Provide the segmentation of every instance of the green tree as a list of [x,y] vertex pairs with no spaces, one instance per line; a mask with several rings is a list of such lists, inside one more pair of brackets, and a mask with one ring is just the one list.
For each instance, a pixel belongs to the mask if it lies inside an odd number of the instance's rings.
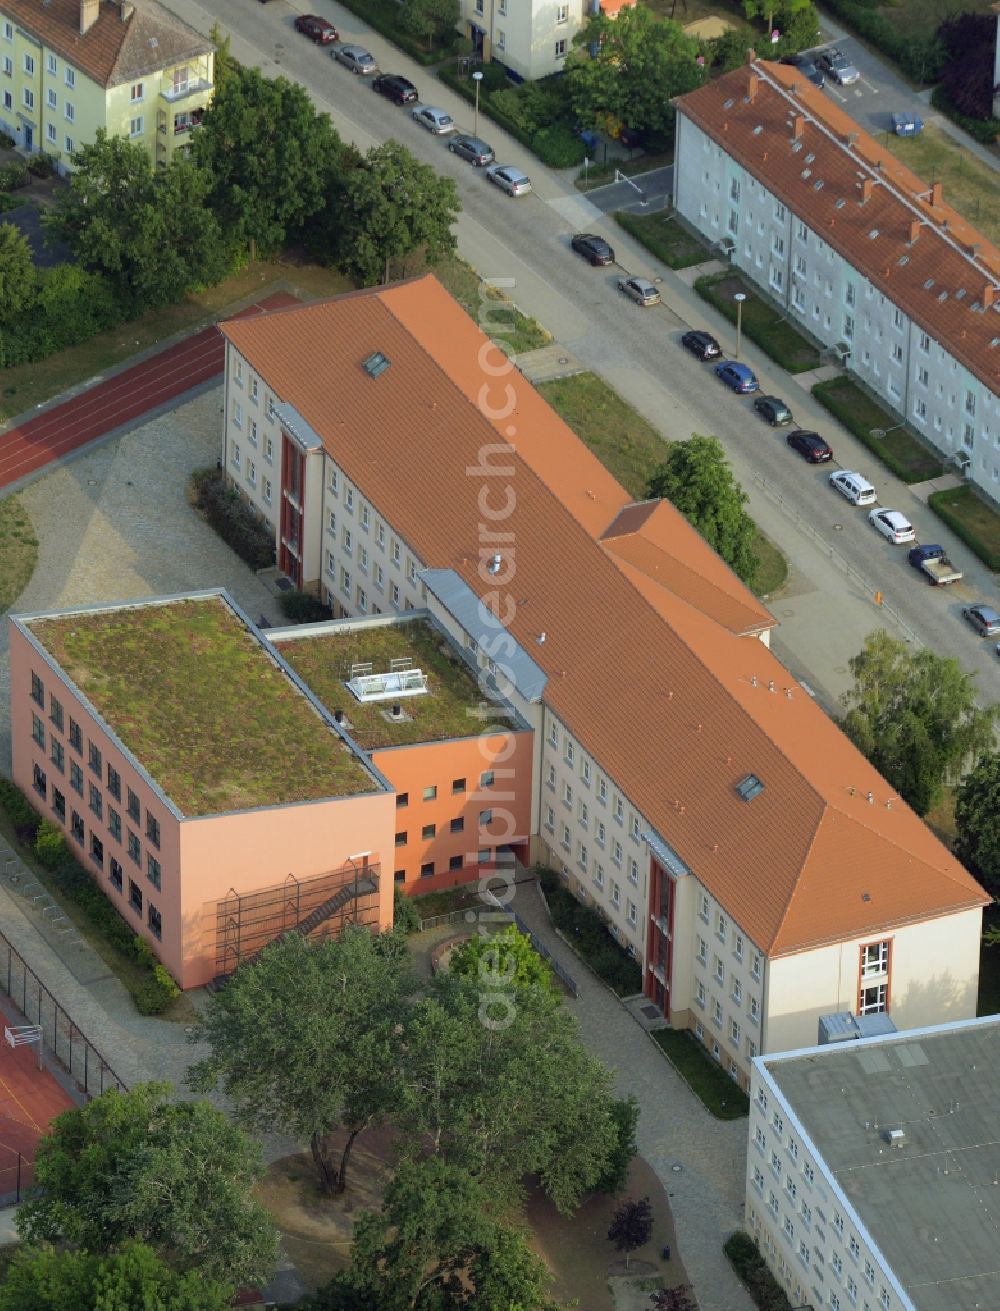
[[258,69],[234,64],[221,82],[193,140],[194,158],[212,181],[208,204],[226,231],[241,248],[252,252],[274,253],[302,235],[310,219],[323,208],[340,163],[343,146],[327,114],[317,113],[305,88],[282,77],[266,79]]
[[720,442],[716,438],[695,435],[688,441],[673,443],[669,448],[666,461],[653,472],[647,487],[647,496],[669,499],[745,583],[752,586],[757,566],[757,558],[754,550],[756,526],[744,509],[747,497],[733,475]]
[[234,73],[239,67],[233,57],[231,51],[231,38],[225,34],[216,20],[210,29],[209,37],[215,48],[214,71],[214,84],[216,94],[230,75]]
[[27,311],[34,304],[37,294],[37,282],[31,247],[27,238],[14,224],[2,223],[0,227],[0,323],[11,321],[14,317]]
[[650,1199],[646,1197],[638,1200],[626,1200],[615,1211],[608,1232],[608,1239],[614,1243],[617,1251],[626,1253],[626,1271],[629,1265],[632,1252],[649,1242],[652,1231],[652,1210]]
[[265,1209],[252,1197],[252,1187],[263,1175],[260,1150],[241,1130],[206,1102],[171,1102],[169,1084],[148,1083],[126,1092],[108,1091],[85,1106],[61,1114],[38,1144],[32,1192],[17,1213],[16,1228],[24,1241],[66,1243],[99,1255],[115,1252],[131,1239],[148,1245],[163,1261],[183,1272],[195,1272],[204,1279],[231,1281],[234,1285],[264,1283],[274,1270],[277,1253],[276,1234]]
[[[359,1134],[397,1108],[402,1096],[398,1073],[407,1000],[413,988],[402,935],[374,936],[365,928],[350,928],[339,938],[312,944],[296,933],[267,947],[255,961],[241,966],[204,1013],[192,1038],[208,1044],[211,1054],[191,1068],[192,1087],[208,1091],[220,1081],[240,1120],[254,1130],[283,1132],[308,1142],[321,1184],[328,1193],[345,1191],[351,1151]],[[346,1137],[339,1152],[334,1149],[333,1136],[340,1128]]]
[[120,1252],[105,1256],[83,1251],[57,1250],[47,1247],[18,1250],[0,1285],[0,1311],[182,1311],[229,1311],[235,1287],[206,1278],[201,1271],[176,1272],[166,1265],[149,1246],[137,1243],[125,1243]]
[[495,933],[475,934],[452,952],[448,966],[450,973],[476,981],[483,981],[487,987],[496,988],[535,986],[547,988],[558,988],[552,972],[542,957],[533,947],[530,939],[512,924]]
[[405,1065],[406,1098],[400,1114],[409,1131],[401,1147],[404,1157],[431,1151],[491,1191],[498,1209],[521,1201],[525,1175],[534,1174],[559,1210],[569,1214],[604,1176],[617,1142],[610,1073],[580,1045],[577,1023],[554,992],[543,988],[494,989],[472,979],[438,976],[428,993],[414,1006],[407,1028]]
[[341,263],[368,286],[389,280],[391,262],[405,260],[411,253],[421,249],[431,263],[454,250],[456,242],[452,227],[461,208],[454,180],[442,177],[430,166],[419,162],[404,145],[391,140],[368,151],[363,167],[351,171],[345,181],[344,207],[341,216]]
[[399,20],[403,29],[426,41],[429,50],[434,44],[455,31],[460,17],[460,0],[405,0],[400,9]]
[[1000,894],[1000,751],[983,755],[957,788],[955,800],[955,820],[957,832],[956,853],[994,896]]
[[967,764],[993,746],[993,728],[1000,706],[976,707],[973,675],[963,672],[958,661],[926,649],[913,650],[881,629],[869,635],[861,652],[849,661],[855,684],[841,698],[846,711],[841,728],[890,784],[922,816],[938,801],[943,785],[956,777]]
[[730,72],[744,64],[747,58],[747,52],[751,45],[750,37],[745,31],[737,29],[728,29],[717,37],[709,40],[707,44],[712,68],[720,73]]
[[623,1190],[626,1184],[630,1165],[637,1152],[636,1136],[639,1114],[639,1103],[633,1095],[614,1100],[609,1108],[615,1129],[615,1141],[604,1172],[596,1186],[599,1191],[613,1195]]
[[579,122],[585,127],[606,127],[610,121],[663,137],[673,132],[674,112],[670,99],[693,89],[701,83],[702,73],[696,61],[701,49],[697,39],[686,34],[680,24],[668,19],[659,19],[648,6],[639,4],[621,9],[613,19],[601,13],[593,15],[574,39],[575,50],[567,61],[565,77],[568,94]]

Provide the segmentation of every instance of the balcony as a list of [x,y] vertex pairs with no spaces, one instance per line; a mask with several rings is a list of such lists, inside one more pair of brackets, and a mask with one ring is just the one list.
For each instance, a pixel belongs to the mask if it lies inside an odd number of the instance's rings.
[[196,77],[183,82],[173,83],[161,87],[160,97],[169,104],[174,104],[193,96],[213,91],[213,83],[206,78]]

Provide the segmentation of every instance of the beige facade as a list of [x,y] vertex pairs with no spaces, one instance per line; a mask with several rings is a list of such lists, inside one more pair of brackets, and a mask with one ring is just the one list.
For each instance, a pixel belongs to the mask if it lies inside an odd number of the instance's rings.
[[563,70],[566,56],[573,49],[573,39],[586,20],[587,0],[461,0],[460,31],[472,40],[474,51],[485,60],[500,63],[522,80],[535,80]]

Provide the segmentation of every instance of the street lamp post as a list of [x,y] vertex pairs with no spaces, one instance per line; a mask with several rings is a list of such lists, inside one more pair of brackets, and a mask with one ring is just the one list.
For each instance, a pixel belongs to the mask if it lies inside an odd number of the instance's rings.
[[746,299],[746,294],[739,292],[734,294],[734,299],[737,305],[737,320],[736,341],[735,360],[739,359],[741,344],[742,312],[743,303]]
[[479,100],[480,92],[480,87],[483,77],[483,71],[477,70],[472,75],[475,82],[475,113],[474,136],[478,137]]

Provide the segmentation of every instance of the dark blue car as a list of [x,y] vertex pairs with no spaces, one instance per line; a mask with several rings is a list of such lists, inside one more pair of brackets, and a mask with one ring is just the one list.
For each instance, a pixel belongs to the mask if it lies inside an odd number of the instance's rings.
[[758,390],[758,383],[755,376],[748,366],[737,362],[729,361],[724,361],[715,366],[716,375],[733,390],[741,394],[748,394]]

